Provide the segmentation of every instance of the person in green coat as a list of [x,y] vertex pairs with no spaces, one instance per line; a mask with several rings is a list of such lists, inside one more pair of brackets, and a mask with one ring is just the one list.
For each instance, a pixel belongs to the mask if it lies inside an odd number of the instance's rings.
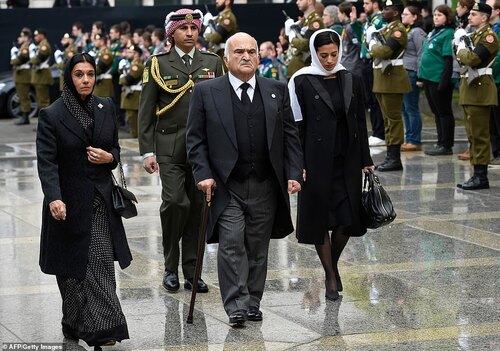
[[47,39],[46,29],[38,28],[34,33],[34,37],[37,44],[34,50],[30,53],[31,75],[31,84],[34,86],[38,108],[40,110],[50,105],[50,99],[49,88],[54,82],[52,77],[49,63],[52,53],[52,49]]
[[119,83],[122,87],[121,100],[120,108],[125,110],[125,117],[130,129],[130,133],[133,138],[138,138],[138,112],[140,95],[142,90],[141,78],[142,78],[144,67],[143,62],[141,58],[143,53],[142,49],[137,45],[132,45],[127,50],[127,58],[120,61],[119,68],[120,73]]
[[378,32],[367,32],[370,54],[373,59],[374,77],[373,90],[381,108],[384,121],[385,139],[387,147],[386,159],[377,167],[377,171],[397,171],[403,169],[400,157],[400,149],[404,139],[404,130],[401,112],[402,111],[403,95],[411,90],[408,74],[403,66],[403,56],[407,43],[407,34],[405,26],[401,23],[401,14],[404,8],[402,3],[398,0],[387,0],[382,13],[382,19],[389,24]]
[[[201,51],[195,48],[202,21],[202,15],[199,10],[181,9],[167,15],[165,27],[168,39],[174,44],[170,51],[155,55],[148,60],[144,69],[142,82],[143,86],[140,98],[138,122],[139,126],[139,147],[145,170],[151,174],[159,171],[162,184],[162,203],[160,209],[165,270],[162,284],[167,291],[172,292],[179,290],[178,264],[180,256],[179,243],[182,238],[182,266],[185,289],[192,289],[198,241],[198,230],[203,199],[203,193],[197,190],[191,167],[188,163],[186,151],[186,126],[190,99],[195,84],[223,75],[222,60],[214,53]],[[198,292],[208,292],[208,287],[201,279],[198,283]]]
[[31,30],[26,27],[21,30],[17,40],[17,45],[13,46],[11,50],[11,60],[10,62],[13,67],[13,79],[15,84],[16,94],[19,96],[20,108],[22,115],[15,123],[17,125],[22,125],[29,124],[29,115],[31,111],[31,102],[29,97],[31,76],[30,66],[29,62],[30,58],[29,49],[30,51],[30,45],[35,45],[31,43]]
[[477,30],[470,35],[470,42],[468,42],[469,36],[459,31],[455,32],[455,40],[457,61],[463,66],[466,71],[461,77],[459,102],[464,111],[466,130],[470,146],[470,162],[473,166],[474,172],[472,178],[456,186],[461,189],[466,190],[489,189],[489,184],[487,173],[488,165],[490,161],[490,141],[489,122],[491,106],[496,106],[498,102],[495,82],[493,78],[491,69],[499,49],[499,40],[489,23],[492,10],[491,6],[481,3],[475,3],[469,15],[469,25]]

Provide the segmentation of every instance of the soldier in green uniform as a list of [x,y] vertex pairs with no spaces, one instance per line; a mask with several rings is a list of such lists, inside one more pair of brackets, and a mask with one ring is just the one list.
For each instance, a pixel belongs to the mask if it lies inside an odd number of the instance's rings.
[[288,52],[290,59],[287,69],[287,78],[290,78],[295,72],[311,63],[311,59],[309,49],[309,39],[314,32],[325,27],[321,17],[315,10],[315,0],[297,0],[296,2],[299,10],[303,12],[303,16],[297,24],[290,17],[285,23],[285,29],[290,45]]
[[[144,168],[150,174],[159,171],[162,184],[162,203],[160,210],[165,266],[163,285],[167,291],[175,291],[179,289],[178,269],[180,252],[178,243],[182,238],[182,268],[185,280],[184,289],[192,289],[192,283],[196,258],[198,230],[203,199],[203,193],[197,190],[186,154],[186,126],[190,99],[194,84],[223,75],[222,61],[218,55],[208,52],[203,52],[195,48],[201,25],[202,14],[199,10],[181,9],[167,15],[165,27],[168,39],[174,44],[170,51],[153,56],[147,61],[143,76],[143,84],[139,109],[139,148],[144,160]],[[208,292],[208,286],[200,279],[198,287],[198,292]]]
[[139,100],[142,90],[141,79],[144,68],[143,62],[141,58],[143,53],[142,49],[136,45],[128,47],[127,54],[127,59],[122,59],[119,66],[120,76],[119,82],[122,87],[121,100],[120,108],[125,110],[125,114],[126,120],[130,128],[130,133],[133,138],[137,138],[138,134],[138,118]]
[[20,108],[22,115],[15,123],[17,125],[29,124],[29,115],[31,111],[31,102],[29,96],[31,76],[30,66],[29,62],[30,58],[30,45],[35,45],[31,43],[31,30],[25,27],[21,31],[17,40],[17,46],[13,46],[11,50],[11,60],[10,62],[13,67],[13,80],[15,84],[16,92],[19,98]]
[[492,8],[488,5],[481,3],[475,3],[470,12],[469,19],[469,25],[477,30],[469,36],[457,31],[455,35],[455,40],[457,61],[467,70],[461,77],[459,102],[464,109],[465,125],[470,147],[470,161],[474,169],[473,177],[461,184],[457,184],[458,188],[465,190],[489,189],[489,182],[487,176],[487,171],[490,160],[490,139],[489,128],[490,108],[498,104],[495,82],[492,75],[492,67],[499,48],[499,40],[489,24]]
[[46,31],[42,28],[35,30],[34,35],[35,41],[37,44],[36,48],[30,54],[30,64],[32,65],[31,76],[31,84],[34,86],[38,108],[39,110],[50,105],[50,100],[49,87],[54,83],[49,64],[50,58],[52,54],[52,50],[46,36]]
[[114,97],[115,95],[114,89],[113,85],[112,68],[114,61],[114,57],[110,50],[107,46],[107,38],[98,34],[94,38],[94,46],[97,51],[96,64],[96,82],[94,90],[94,95],[101,97]]
[[206,29],[203,36],[208,43],[208,49],[223,58],[226,39],[237,32],[237,23],[236,18],[231,8],[233,4],[233,0],[216,0],[216,8],[218,11],[218,16],[214,18],[209,12],[205,17],[204,22]]
[[63,74],[65,66],[68,60],[72,57],[77,53],[77,48],[74,46],[75,36],[66,32],[61,40],[61,44],[64,50],[63,52],[59,49],[54,52],[54,58],[56,63],[56,67],[60,70],[60,91],[64,90],[63,89],[64,83],[64,74]]
[[402,58],[407,44],[407,34],[405,26],[401,22],[401,14],[404,8],[400,0],[386,0],[382,15],[382,19],[389,24],[379,31],[371,34],[367,31],[367,40],[369,40],[369,48],[370,54],[373,59],[374,77],[373,91],[378,101],[383,115],[385,135],[385,140],[387,147],[386,159],[376,168],[380,171],[394,171],[403,169],[400,157],[400,148],[404,138],[404,128],[401,114],[402,110],[403,95],[411,90],[407,72],[403,66]]

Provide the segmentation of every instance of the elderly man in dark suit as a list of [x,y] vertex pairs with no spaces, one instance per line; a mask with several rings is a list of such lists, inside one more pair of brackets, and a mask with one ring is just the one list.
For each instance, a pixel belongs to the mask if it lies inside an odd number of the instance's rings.
[[208,202],[213,195],[213,203],[210,209],[207,237],[208,243],[219,242],[218,257],[218,270],[221,293],[224,305],[230,324],[244,324],[247,319],[255,321],[263,320],[260,305],[266,279],[268,250],[270,238],[282,238],[294,231],[290,215],[289,195],[301,190],[303,161],[297,129],[294,124],[289,102],[288,90],[285,84],[269,79],[254,76],[259,60],[256,40],[248,34],[240,32],[231,37],[227,42],[224,59],[229,71],[228,75],[196,85],[191,101],[187,126],[187,142],[188,156],[198,188],[204,192]]

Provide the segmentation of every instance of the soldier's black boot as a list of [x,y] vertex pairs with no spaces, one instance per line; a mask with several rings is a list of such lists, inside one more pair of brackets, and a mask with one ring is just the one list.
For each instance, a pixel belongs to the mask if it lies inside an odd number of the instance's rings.
[[470,179],[465,182],[461,184],[457,184],[457,187],[466,190],[470,190],[489,189],[489,182],[487,176],[487,171],[488,165],[474,165],[474,174]]
[[391,146],[387,146],[387,154],[386,158],[383,163],[376,168],[377,170],[382,172],[391,171],[398,171],[403,169],[400,156],[400,149],[401,145],[389,145]]
[[27,113],[23,112],[21,117],[15,122],[15,125],[25,125],[30,124],[29,117],[29,113]]

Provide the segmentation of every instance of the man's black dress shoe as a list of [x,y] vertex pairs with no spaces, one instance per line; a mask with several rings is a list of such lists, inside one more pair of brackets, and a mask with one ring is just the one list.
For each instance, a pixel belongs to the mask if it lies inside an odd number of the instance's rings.
[[243,325],[247,319],[247,312],[243,310],[238,310],[229,315],[229,323],[232,324]]
[[448,155],[452,155],[453,153],[452,149],[450,148],[445,147],[441,145],[435,145],[423,152],[427,155],[433,156]]
[[[198,281],[197,292],[200,293],[207,293],[209,290],[208,285],[200,278]],[[184,289],[188,290],[192,290],[193,288],[193,278],[189,279],[185,279],[184,285]]]
[[248,312],[247,315],[247,319],[250,321],[262,321],[263,317],[263,315],[261,311],[258,308],[254,307],[250,307]]
[[163,279],[163,286],[166,290],[170,292],[174,292],[178,290],[180,287],[178,276],[178,274],[174,272],[165,271]]

